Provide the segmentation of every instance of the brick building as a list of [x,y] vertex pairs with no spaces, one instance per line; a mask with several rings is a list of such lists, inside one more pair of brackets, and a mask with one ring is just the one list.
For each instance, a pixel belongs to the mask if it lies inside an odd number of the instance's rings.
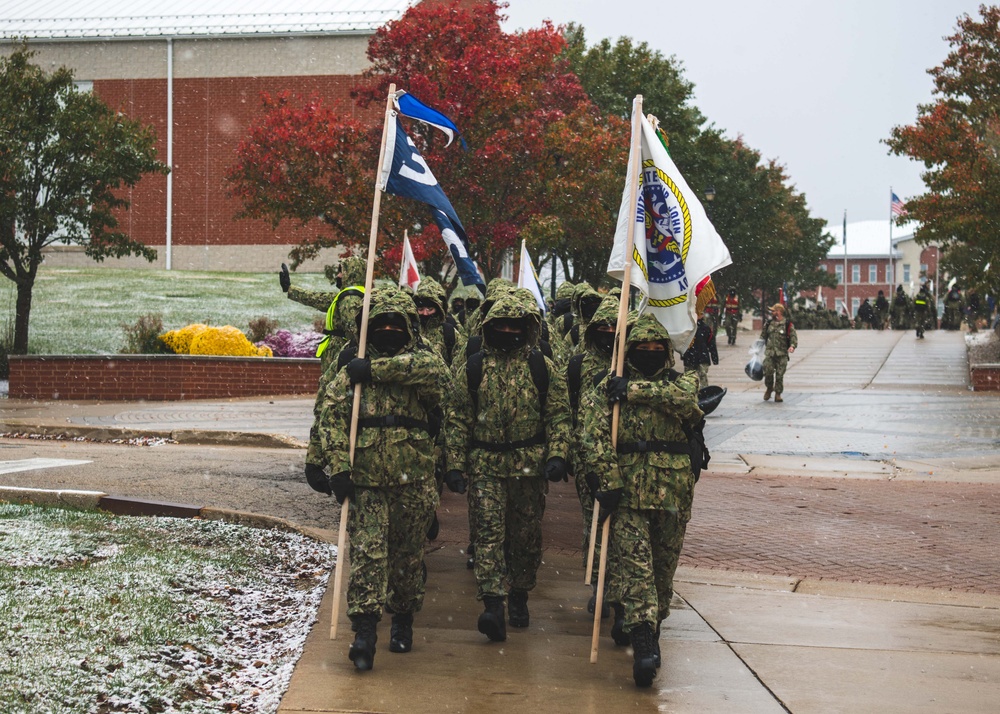
[[[169,177],[146,177],[130,194],[131,208],[122,224],[132,237],[158,250],[158,260],[151,264],[139,258],[104,261],[107,266],[211,270],[254,271],[274,269],[303,237],[303,231],[283,224],[274,230],[268,222],[232,219],[241,206],[227,196],[224,175],[248,126],[260,112],[260,93],[290,91],[304,97],[314,95],[354,113],[348,92],[367,65],[366,48],[374,30],[397,18],[421,0],[297,0],[291,3],[274,0],[175,0],[154,16],[136,3],[122,0],[54,0],[45,3],[15,0],[6,3],[0,18],[0,53],[7,54],[24,38],[36,53],[33,61],[48,70],[67,65],[83,89],[93,91],[111,106],[153,127],[158,136],[158,157],[173,168]],[[57,246],[47,257],[47,266],[94,266],[77,246]],[[324,255],[303,268],[312,271],[331,261],[333,255]]]
[[840,313],[846,304],[850,316],[854,318],[865,297],[873,300],[881,289],[889,299],[900,284],[911,297],[919,290],[922,279],[930,279],[935,285],[940,252],[937,246],[924,247],[917,245],[913,237],[915,225],[892,226],[890,251],[890,224],[887,219],[848,223],[846,249],[843,240],[843,225],[832,226],[828,232],[837,240],[819,267],[836,276],[837,287],[801,292],[802,297]]

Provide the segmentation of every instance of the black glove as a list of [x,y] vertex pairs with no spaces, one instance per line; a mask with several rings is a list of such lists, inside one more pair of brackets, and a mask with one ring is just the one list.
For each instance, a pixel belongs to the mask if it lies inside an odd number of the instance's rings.
[[345,500],[349,498],[352,502],[355,500],[355,488],[349,471],[345,471],[332,476],[329,480],[329,484],[334,496],[341,505]]
[[585,482],[592,499],[599,490],[600,483],[598,475],[593,472],[589,472],[584,477]]
[[332,492],[329,480],[323,468],[315,464],[305,463],[305,473],[306,479],[311,488],[317,491],[332,496]]
[[444,477],[444,482],[447,486],[449,490],[455,493],[462,494],[466,493],[467,482],[463,473],[459,470],[454,469],[447,471]]
[[352,385],[359,383],[368,383],[372,382],[371,365],[370,359],[365,358],[359,358],[355,357],[347,364],[346,369]]
[[552,482],[563,481],[568,481],[568,470],[566,461],[562,458],[557,456],[549,458],[544,467],[544,473],[547,479]]
[[598,523],[603,524],[606,519],[617,509],[623,495],[624,488],[618,488],[607,491],[598,491],[595,495],[595,500],[600,506]]
[[608,398],[611,403],[625,401],[628,387],[628,379],[623,376],[618,376],[612,375],[608,380],[607,386]]
[[286,264],[282,263],[281,266],[281,270],[278,275],[279,279],[279,283],[282,291],[287,293],[290,287],[290,275]]

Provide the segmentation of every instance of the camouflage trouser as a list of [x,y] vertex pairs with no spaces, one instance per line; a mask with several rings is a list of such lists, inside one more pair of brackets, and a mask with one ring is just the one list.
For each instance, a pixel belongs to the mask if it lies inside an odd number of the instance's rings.
[[709,364],[700,364],[697,368],[697,372],[699,379],[699,388],[703,388],[709,385],[708,375],[709,371]]
[[356,488],[356,500],[349,508],[348,530],[350,539],[350,575],[347,595],[349,616],[364,614],[381,614],[384,607],[393,612],[417,612],[421,609],[424,593],[422,567],[427,530],[438,501],[435,480],[429,478],[419,482],[388,488]]
[[678,563],[690,512],[649,510],[639,511],[621,507],[612,516],[610,555],[616,563],[620,574],[621,603],[625,612],[624,631],[628,632],[640,623],[647,622],[655,626],[668,616],[670,601],[673,594],[672,583]]
[[470,482],[469,497],[470,519],[472,527],[472,540],[475,547],[475,575],[478,587],[477,598],[481,600],[485,596],[505,596],[508,589],[531,590],[535,587],[537,570],[541,563],[542,534],[541,527],[548,481],[543,477],[523,478],[499,478],[475,474]]
[[765,356],[763,364],[764,376],[764,382],[766,390],[772,390],[777,394],[782,394],[784,390],[783,379],[789,359],[787,355],[781,356]]
[[737,320],[736,316],[727,316],[725,320],[725,328],[727,339],[729,344],[735,344],[737,333],[738,320]]

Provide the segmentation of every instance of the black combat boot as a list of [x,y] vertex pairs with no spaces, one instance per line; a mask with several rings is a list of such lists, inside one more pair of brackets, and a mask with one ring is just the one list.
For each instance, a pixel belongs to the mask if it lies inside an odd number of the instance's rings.
[[[597,584],[592,584],[593,594],[588,602],[587,609],[588,613],[594,614],[596,607],[596,600]],[[607,619],[610,615],[610,605],[605,598],[602,602],[601,619]]]
[[508,600],[509,614],[509,625],[512,627],[524,628],[529,626],[529,613],[527,605],[528,597],[528,592],[524,590],[511,590]]
[[434,541],[438,537],[440,526],[438,518],[436,512],[435,512],[432,520],[427,532],[427,540]]
[[351,617],[353,628],[356,632],[354,641],[349,650],[349,659],[354,663],[356,668],[363,671],[372,670],[376,648],[378,615],[357,615]]
[[470,542],[467,549],[467,554],[468,556],[466,564],[467,569],[472,570],[475,564],[475,549],[474,544]]
[[630,644],[630,636],[623,631],[624,623],[624,606],[618,603],[612,603],[611,606],[614,610],[615,616],[611,631],[611,635],[615,644],[619,646],[626,646]]
[[631,630],[630,635],[634,661],[633,668],[633,677],[637,687],[647,687],[651,685],[657,671],[654,660],[653,648],[655,636],[653,626],[647,621],[636,626]]
[[391,636],[389,648],[391,652],[398,653],[406,653],[412,651],[413,637],[413,613],[400,613],[392,615]]
[[492,641],[499,642],[506,640],[506,630],[504,601],[502,597],[494,596],[483,596],[485,610],[478,618],[478,629]]

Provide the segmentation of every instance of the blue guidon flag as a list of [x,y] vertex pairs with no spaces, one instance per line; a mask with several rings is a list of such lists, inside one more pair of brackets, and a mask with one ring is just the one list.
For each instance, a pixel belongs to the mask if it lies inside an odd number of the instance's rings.
[[[432,208],[432,216],[442,235],[455,262],[460,278],[465,285],[476,285],[485,290],[484,283],[475,263],[469,255],[469,241],[464,229],[453,207],[413,142],[398,123],[396,112],[391,112],[388,121],[384,163],[380,169],[379,188],[388,193],[412,199],[426,204]],[[409,112],[399,112],[440,129],[451,137],[457,132],[452,123],[440,113],[421,104],[410,95],[402,93],[403,104],[407,106]],[[396,98],[397,107],[401,105],[399,93]],[[449,129],[440,123],[441,119],[448,123]],[[418,106],[427,112],[420,113]]]

